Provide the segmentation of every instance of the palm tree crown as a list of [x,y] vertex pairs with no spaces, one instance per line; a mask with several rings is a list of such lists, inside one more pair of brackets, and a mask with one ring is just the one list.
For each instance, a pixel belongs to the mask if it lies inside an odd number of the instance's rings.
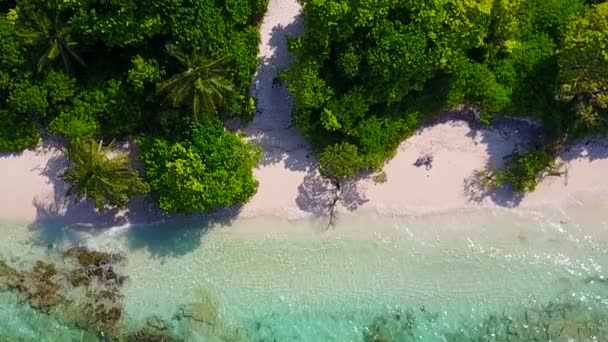
[[233,84],[227,77],[227,71],[225,67],[226,58],[222,58],[217,60],[210,60],[204,54],[198,53],[187,55],[172,45],[167,45],[167,52],[177,60],[186,70],[165,81],[158,83],[157,90],[159,94],[166,94],[167,98],[171,100],[174,106],[180,105],[187,101],[191,103],[194,119],[198,120],[201,112],[208,114],[218,114],[218,110],[224,105],[224,97],[233,90]]
[[113,142],[104,147],[102,142],[91,141],[78,141],[72,144],[69,150],[70,164],[66,171],[62,174],[62,178],[69,184],[68,195],[74,196],[77,200],[90,199],[94,201],[96,208],[101,210],[107,206],[125,207],[131,196],[146,193],[149,189],[136,172],[129,167],[130,160],[126,154],[119,154],[111,158],[107,156],[111,153]]
[[38,60],[37,65],[38,72],[40,72],[48,65],[57,59],[61,55],[66,72],[72,72],[72,60],[85,67],[85,63],[76,50],[78,43],[72,40],[70,35],[71,27],[62,24],[59,18],[59,12],[56,8],[53,19],[41,10],[33,16],[33,22],[36,27],[29,31],[23,32],[19,35],[25,39],[26,43],[33,45],[46,45],[45,51]]

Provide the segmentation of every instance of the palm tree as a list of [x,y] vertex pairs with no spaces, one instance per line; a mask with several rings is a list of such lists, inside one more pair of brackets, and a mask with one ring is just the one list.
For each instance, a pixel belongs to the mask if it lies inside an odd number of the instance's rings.
[[70,163],[67,169],[61,176],[69,185],[67,196],[74,196],[76,200],[90,199],[94,201],[97,210],[103,210],[106,206],[125,207],[130,197],[134,195],[146,193],[148,189],[147,184],[143,182],[137,172],[131,169],[128,154],[118,154],[110,159],[109,155],[112,151],[113,142],[103,147],[103,141],[87,140],[89,141],[77,141],[70,145],[68,153]]
[[165,81],[159,83],[156,91],[160,94],[166,94],[167,98],[171,100],[174,106],[180,105],[186,101],[191,101],[194,120],[198,120],[201,112],[208,114],[217,114],[219,109],[223,106],[225,96],[233,90],[233,84],[227,77],[227,71],[225,67],[226,58],[222,58],[217,60],[210,60],[204,54],[196,52],[189,55],[185,54],[173,45],[167,45],[167,52],[179,61],[179,62],[186,70]]
[[55,5],[54,17],[52,18],[41,10],[33,14],[32,22],[36,26],[34,29],[20,33],[20,36],[25,39],[26,43],[33,45],[45,45],[45,51],[38,60],[37,65],[38,72],[40,72],[58,57],[62,58],[65,69],[68,73],[72,71],[72,60],[74,60],[79,64],[86,67],[85,63],[76,50],[78,43],[72,40],[70,35],[71,27],[62,24],[59,18],[59,12]]

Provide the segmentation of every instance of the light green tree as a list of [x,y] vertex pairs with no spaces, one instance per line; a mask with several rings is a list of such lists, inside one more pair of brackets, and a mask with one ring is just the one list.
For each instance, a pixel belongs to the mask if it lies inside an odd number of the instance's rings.
[[608,129],[608,3],[603,3],[596,6],[585,15],[575,19],[568,24],[563,32],[563,46],[559,56],[560,99],[574,106],[577,116],[577,121],[590,130]]

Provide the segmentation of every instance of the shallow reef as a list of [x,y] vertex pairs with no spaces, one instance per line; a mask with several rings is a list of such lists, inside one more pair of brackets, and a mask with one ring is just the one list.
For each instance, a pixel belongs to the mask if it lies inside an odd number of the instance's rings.
[[[515,342],[540,341],[608,341],[608,312],[601,308],[579,301],[558,299],[546,305],[538,307],[527,307],[516,310],[514,314],[500,313],[490,314],[479,322],[463,322],[460,327],[442,333],[443,338],[449,342],[482,341],[511,341]],[[370,342],[419,341],[418,324],[435,320],[439,315],[431,315],[422,310],[418,312],[411,310],[406,312],[398,311],[376,317],[364,330],[364,341]]]
[[22,300],[27,302],[32,306],[46,312],[61,302],[62,297],[59,292],[60,288],[59,283],[59,277],[54,264],[37,261],[34,265],[31,271],[20,271],[8,265],[4,261],[0,260],[0,290],[13,290],[17,292]]

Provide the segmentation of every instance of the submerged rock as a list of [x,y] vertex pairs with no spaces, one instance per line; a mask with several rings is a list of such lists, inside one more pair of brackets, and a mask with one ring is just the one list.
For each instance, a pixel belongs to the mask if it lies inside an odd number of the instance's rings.
[[13,288],[16,284],[20,282],[21,276],[19,271],[7,265],[4,261],[0,260],[0,289],[7,288]]
[[[47,313],[52,309],[61,305],[54,313],[61,315],[63,320],[94,333],[102,333],[110,338],[117,336],[120,322],[122,318],[122,296],[120,288],[125,278],[114,270],[113,263],[123,259],[116,254],[96,251],[80,247],[72,247],[63,254],[64,257],[75,258],[78,262],[75,268],[58,270],[53,263],[37,261],[31,271],[19,271],[7,265],[5,261],[0,261],[0,290],[13,290],[17,292],[22,300],[26,301],[34,308]],[[85,291],[74,291],[73,288],[83,288]]]
[[68,279],[71,285],[75,287],[83,286],[85,287],[90,285],[91,284],[91,280],[87,274],[87,272],[81,268],[79,268],[71,271],[68,276]]
[[130,342],[172,342],[176,340],[164,335],[158,334],[147,329],[143,329],[127,337],[127,341]]
[[27,302],[33,307],[45,312],[49,311],[53,307],[60,303],[62,298],[59,293],[60,287],[58,283],[59,277],[54,264],[37,261],[30,272],[21,272],[7,265],[4,261],[0,261],[0,290],[16,290],[21,299]]
[[98,267],[116,262],[121,260],[123,256],[116,254],[91,250],[85,247],[79,246],[75,246],[68,249],[64,254],[68,256],[76,258],[81,266],[85,267],[89,267],[93,266]]
[[196,302],[180,306],[181,316],[203,323],[213,326],[217,325],[219,321],[219,314],[220,304],[218,298],[209,291],[205,289],[200,289],[199,300]]
[[417,324],[415,316],[412,312],[407,312],[404,314],[398,311],[385,316],[379,316],[369,325],[364,330],[364,341],[369,342],[411,341],[415,340],[415,336],[414,331]]

